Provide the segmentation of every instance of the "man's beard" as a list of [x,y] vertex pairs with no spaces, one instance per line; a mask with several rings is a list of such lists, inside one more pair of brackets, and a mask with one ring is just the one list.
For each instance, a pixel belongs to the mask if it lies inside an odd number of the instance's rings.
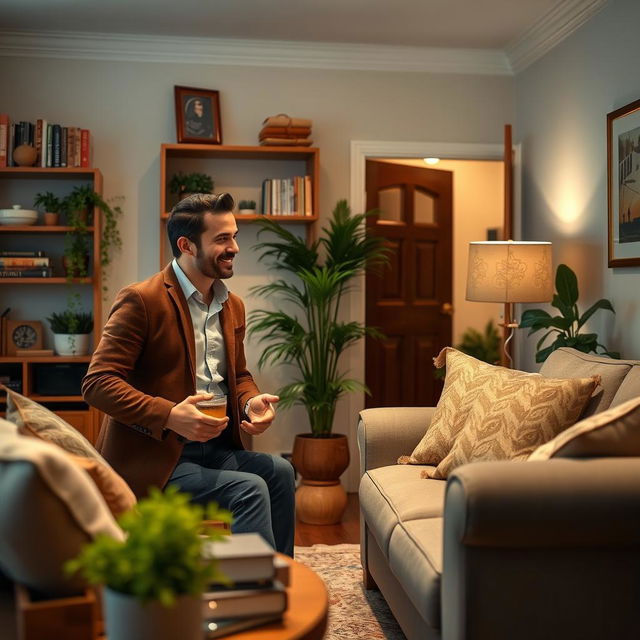
[[202,249],[198,248],[196,256],[196,266],[202,274],[210,278],[217,279],[227,279],[233,276],[233,267],[223,268],[216,260],[228,258],[234,259],[235,254],[223,254],[219,256],[213,261],[207,257]]

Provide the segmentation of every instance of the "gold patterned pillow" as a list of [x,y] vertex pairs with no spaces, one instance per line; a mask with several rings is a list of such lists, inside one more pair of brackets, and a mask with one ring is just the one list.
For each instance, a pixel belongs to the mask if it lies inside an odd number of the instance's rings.
[[33,436],[57,445],[69,453],[84,457],[98,460],[104,464],[108,464],[85,437],[70,425],[57,415],[38,403],[18,393],[0,385],[7,393],[7,400],[6,419],[18,426],[18,430],[22,435]]
[[557,457],[577,458],[582,457],[617,457],[640,456],[640,396],[587,418],[562,432],[553,439],[537,448],[528,459],[532,461],[546,460]]
[[507,369],[483,363],[463,353],[448,348],[446,355],[448,373],[454,374],[456,382],[456,396],[463,404],[465,418],[451,449],[434,470],[422,473],[426,477],[444,479],[457,467],[468,462],[492,460],[525,460],[535,449],[575,423],[599,382],[599,377],[568,379],[546,378],[540,375]]

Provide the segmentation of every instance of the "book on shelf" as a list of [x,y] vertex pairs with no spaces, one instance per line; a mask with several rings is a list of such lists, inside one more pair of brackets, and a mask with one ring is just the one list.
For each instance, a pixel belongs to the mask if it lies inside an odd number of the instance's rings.
[[312,189],[311,176],[298,176],[284,179],[277,178],[265,179],[262,186],[262,213],[269,215],[292,215],[299,216],[312,215]]
[[0,258],[11,258],[28,257],[32,258],[37,257],[44,257],[46,256],[45,252],[40,250],[34,251],[16,251],[4,250],[0,252]]
[[29,268],[13,268],[9,267],[0,269],[0,278],[10,279],[11,278],[47,278],[52,277],[52,271],[51,267]]
[[259,616],[248,618],[238,618],[224,619],[215,621],[209,620],[205,620],[203,624],[204,640],[211,640],[231,634],[269,624],[281,620],[282,614],[272,614],[274,615]]
[[8,152],[9,134],[8,130],[9,126],[9,118],[8,114],[0,114],[0,168],[8,167]]
[[0,256],[0,268],[15,267],[46,267],[50,266],[50,257],[4,257]]
[[221,589],[204,593],[202,599],[202,614],[205,619],[214,621],[231,618],[246,618],[260,616],[281,614],[287,609],[287,593],[283,585],[276,581],[265,586],[251,589]]
[[230,580],[234,583],[253,582],[273,579],[275,572],[273,548],[257,533],[240,533],[226,536],[224,540],[204,543],[203,556],[207,558],[216,558],[218,569]]

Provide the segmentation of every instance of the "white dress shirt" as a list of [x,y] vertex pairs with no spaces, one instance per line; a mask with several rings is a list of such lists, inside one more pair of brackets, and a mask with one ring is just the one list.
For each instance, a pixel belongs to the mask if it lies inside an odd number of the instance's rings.
[[196,393],[211,393],[215,395],[228,394],[228,388],[224,381],[227,374],[226,351],[221,328],[219,313],[228,297],[228,290],[225,284],[220,280],[215,280],[213,287],[213,297],[211,304],[207,306],[202,295],[188,278],[174,258],[172,266],[188,304],[194,330],[195,348]]

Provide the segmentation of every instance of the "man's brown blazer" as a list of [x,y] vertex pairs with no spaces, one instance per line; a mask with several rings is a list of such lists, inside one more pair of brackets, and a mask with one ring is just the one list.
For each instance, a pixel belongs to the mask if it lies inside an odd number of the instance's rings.
[[[118,473],[124,478],[138,497],[146,495],[150,486],[164,487],[180,456],[183,445],[175,432],[164,428],[172,408],[187,397],[195,393],[195,345],[193,327],[187,302],[171,265],[143,282],[126,287],[118,294],[82,385],[82,393],[87,403],[105,413],[108,417],[103,424],[97,443],[97,448]],[[230,422],[227,428],[233,430],[233,441],[241,449],[240,414],[247,400],[260,392],[246,368],[244,351],[245,317],[244,306],[240,298],[230,293],[219,315],[226,351]]]

